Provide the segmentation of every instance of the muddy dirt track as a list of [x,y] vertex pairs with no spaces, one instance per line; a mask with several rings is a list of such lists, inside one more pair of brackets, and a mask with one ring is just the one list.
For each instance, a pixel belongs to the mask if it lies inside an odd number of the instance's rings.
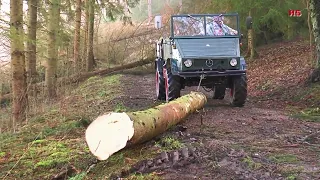
[[[184,150],[190,152],[186,155],[183,155],[183,149],[167,152],[168,156],[167,160],[163,160],[163,154],[159,154],[159,158],[138,163],[133,169],[137,172],[145,173],[155,172],[165,179],[320,179],[320,125],[316,123],[308,122],[292,118],[287,115],[281,102],[273,101],[273,108],[266,105],[249,95],[248,101],[244,107],[238,108],[229,106],[228,100],[228,96],[223,100],[215,100],[211,99],[211,94],[206,92],[201,87],[201,91],[207,94],[208,102],[204,109],[190,116],[181,124],[165,133],[163,136],[170,135],[180,140],[186,147]],[[155,101],[154,88],[154,74],[141,75],[125,74],[122,79],[126,95],[120,99],[124,104],[134,110],[144,109],[159,103]],[[183,95],[197,88],[193,87],[182,91]]]

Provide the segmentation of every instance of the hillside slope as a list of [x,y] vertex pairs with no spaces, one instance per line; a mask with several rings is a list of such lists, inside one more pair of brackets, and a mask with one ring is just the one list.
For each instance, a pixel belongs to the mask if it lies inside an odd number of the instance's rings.
[[[160,103],[155,101],[154,88],[154,75],[150,67],[143,67],[116,75],[103,77],[93,77],[77,86],[63,87],[68,90],[61,96],[57,102],[48,103],[44,101],[36,105],[34,114],[30,114],[30,121],[15,133],[8,132],[0,134],[0,178],[11,179],[50,179],[58,175],[60,179],[107,179],[114,175],[131,179],[177,179],[181,178],[222,179],[254,178],[259,179],[293,179],[299,177],[303,179],[319,179],[320,165],[318,143],[320,127],[319,120],[320,84],[315,84],[306,86],[304,82],[311,70],[311,62],[309,58],[309,48],[306,42],[299,41],[279,43],[259,48],[259,58],[248,63],[249,95],[248,103],[242,108],[234,108],[229,106],[227,96],[223,101],[209,99],[211,95],[207,93],[209,101],[204,110],[187,118],[182,124],[149,142],[137,147],[119,152],[106,161],[98,162],[89,152],[84,140],[84,132],[89,122],[99,115],[109,111],[133,111],[147,108]],[[197,157],[193,156],[185,161],[179,161],[178,166],[172,166],[171,161],[154,168],[142,167],[147,160],[152,160],[163,152],[173,153],[177,151],[181,152],[182,147],[191,147],[196,149]],[[1,116],[10,117],[10,107],[0,109]],[[196,88],[188,88],[181,93],[187,93]],[[292,113],[299,114],[298,118],[293,118]],[[313,107],[312,109],[302,110],[307,107]]]

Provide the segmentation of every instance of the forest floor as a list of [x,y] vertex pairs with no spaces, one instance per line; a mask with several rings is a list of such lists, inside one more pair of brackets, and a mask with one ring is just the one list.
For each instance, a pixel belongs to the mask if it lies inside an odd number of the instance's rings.
[[[126,149],[115,154],[105,161],[98,161],[90,153],[85,143],[84,132],[89,123],[100,114],[112,111],[134,111],[144,109],[162,103],[155,100],[154,89],[154,74],[148,67],[131,70],[110,76],[90,78],[76,88],[70,86],[70,91],[60,98],[58,102],[42,105],[43,113],[32,116],[27,124],[16,133],[0,133],[0,178],[7,179],[145,179],[300,179],[320,179],[320,84],[305,84],[306,79],[311,70],[311,66],[308,43],[303,41],[279,43],[259,48],[259,58],[248,63],[248,85],[249,95],[248,100],[244,107],[240,108],[230,107],[228,94],[224,100],[211,100],[211,94],[201,90],[208,95],[208,102],[204,109],[190,116],[180,124],[151,141],[131,149]],[[157,163],[157,158],[168,156],[168,161],[163,163]],[[183,95],[197,88],[187,88],[182,91]],[[175,159],[179,154],[180,158]]]

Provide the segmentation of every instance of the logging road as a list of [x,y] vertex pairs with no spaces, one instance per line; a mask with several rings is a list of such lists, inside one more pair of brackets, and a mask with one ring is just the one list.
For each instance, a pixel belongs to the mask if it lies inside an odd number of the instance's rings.
[[[319,123],[302,121],[303,120],[295,119],[288,115],[283,102],[271,101],[260,101],[256,98],[251,97],[249,92],[248,102],[241,108],[237,108],[229,106],[227,97],[223,100],[213,100],[210,95],[201,88],[202,91],[208,95],[208,102],[203,111],[188,117],[180,126],[184,127],[182,133],[180,128],[173,129],[165,133],[165,135],[170,135],[175,137],[188,146],[196,147],[199,155],[198,160],[189,161],[183,165],[169,168],[153,169],[159,173],[166,179],[267,179],[282,179],[298,177],[305,179],[316,179],[320,178],[320,162],[319,147],[320,139],[319,133],[320,127]],[[125,94],[121,99],[124,105],[134,110],[143,109],[156,105],[154,90],[155,83],[153,74],[137,75],[129,74],[125,74],[122,79],[122,83]],[[185,94],[197,88],[192,87],[184,89],[182,94]]]

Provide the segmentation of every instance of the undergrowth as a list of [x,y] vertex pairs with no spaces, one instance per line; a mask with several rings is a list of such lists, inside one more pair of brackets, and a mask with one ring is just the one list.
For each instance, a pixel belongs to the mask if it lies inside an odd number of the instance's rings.
[[[37,105],[46,109],[42,112],[31,116],[28,123],[20,128],[14,133],[8,131],[0,134],[0,179],[49,179],[63,170],[66,166],[71,165],[75,167],[79,173],[71,175],[71,179],[83,179],[86,175],[86,170],[95,159],[90,153],[85,141],[84,136],[86,128],[94,118],[101,114],[116,108],[113,99],[121,94],[120,79],[121,75],[115,75],[104,77],[93,77],[82,83],[76,88],[70,86],[70,91],[65,94],[59,102],[48,104],[45,103]],[[120,157],[117,163],[125,159]]]

